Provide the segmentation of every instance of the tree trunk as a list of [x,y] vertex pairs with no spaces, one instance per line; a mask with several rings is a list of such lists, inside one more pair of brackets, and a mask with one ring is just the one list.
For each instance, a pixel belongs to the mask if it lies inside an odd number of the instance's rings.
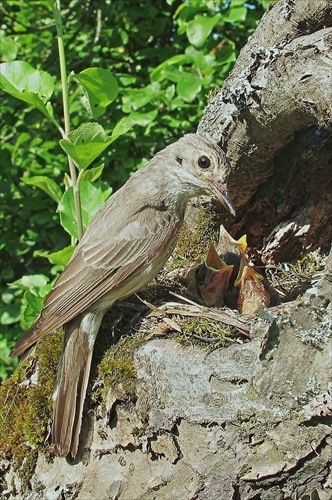
[[232,187],[231,191],[237,207],[237,218],[227,227],[232,235],[248,233],[250,246],[260,250],[263,262],[289,261],[295,259],[305,252],[320,248],[327,250],[331,241],[332,229],[332,184],[331,180],[332,154],[332,74],[331,65],[332,43],[331,2],[324,0],[281,0],[264,15],[257,29],[241,52],[233,70],[220,91],[213,96],[208,105],[198,129],[199,134],[210,136],[223,145],[233,166]]

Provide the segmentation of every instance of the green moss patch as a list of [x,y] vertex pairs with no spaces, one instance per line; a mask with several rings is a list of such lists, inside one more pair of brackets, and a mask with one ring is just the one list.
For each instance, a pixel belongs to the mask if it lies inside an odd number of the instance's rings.
[[181,230],[177,245],[170,261],[171,266],[176,268],[176,265],[194,265],[195,263],[204,261],[209,247],[212,242],[218,241],[220,222],[214,209],[207,207],[202,207],[199,211],[196,222],[193,227],[189,227],[187,222],[185,222]]
[[0,389],[0,447],[2,457],[12,460],[21,477],[28,481],[34,470],[38,448],[43,447],[48,433],[48,426],[51,419],[52,407],[52,396],[55,386],[57,363],[60,356],[63,336],[60,332],[48,335],[39,342],[34,356],[30,356],[27,360],[20,364],[12,376],[3,382]]
[[176,341],[182,345],[196,345],[216,349],[216,348],[227,347],[235,342],[236,335],[233,329],[227,325],[220,322],[205,318],[199,317],[179,317],[175,316],[174,319],[179,326],[181,327],[182,333],[177,336]]
[[112,391],[118,399],[129,401],[135,401],[136,397],[136,389],[137,375],[136,368],[134,364],[134,354],[136,349],[146,341],[146,335],[138,333],[137,334],[125,337],[106,351],[99,365],[98,370],[99,377],[103,382],[102,394],[106,394],[108,391]]

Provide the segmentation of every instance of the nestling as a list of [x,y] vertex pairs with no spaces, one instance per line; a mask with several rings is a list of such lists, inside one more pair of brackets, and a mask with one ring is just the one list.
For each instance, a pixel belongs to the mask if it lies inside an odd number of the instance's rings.
[[227,265],[219,256],[213,244],[211,244],[206,258],[204,262],[189,271],[187,278],[189,282],[187,289],[190,292],[201,297],[203,303],[209,307],[220,307],[224,305],[224,296],[228,289],[230,278],[233,272],[234,265]]

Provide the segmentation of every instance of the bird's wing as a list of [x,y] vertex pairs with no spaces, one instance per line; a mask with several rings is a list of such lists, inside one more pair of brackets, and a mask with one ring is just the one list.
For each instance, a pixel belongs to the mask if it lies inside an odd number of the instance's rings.
[[[25,351],[41,337],[50,332],[60,327],[90,307],[107,294],[114,290],[114,296],[110,296],[110,305],[121,296],[121,287],[124,281],[129,278],[142,267],[154,261],[163,251],[175,237],[179,225],[181,221],[167,210],[154,207],[146,206],[126,220],[126,224],[120,232],[116,233],[111,229],[105,227],[101,224],[94,224],[88,237],[83,239],[81,243],[77,248],[71,260],[58,279],[54,287],[45,300],[43,311],[29,330],[19,340],[11,353],[13,357],[18,355]],[[138,285],[133,292],[139,289],[143,285]],[[163,263],[169,256],[166,252]]]

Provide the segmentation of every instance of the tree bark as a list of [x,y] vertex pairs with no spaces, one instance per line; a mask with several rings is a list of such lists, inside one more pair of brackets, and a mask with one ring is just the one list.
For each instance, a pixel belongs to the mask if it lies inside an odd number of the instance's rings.
[[[23,481],[14,465],[7,460],[0,461],[4,498],[34,500],[66,499],[135,500],[311,500],[330,500],[332,492],[331,471],[332,444],[331,427],[332,420],[331,351],[331,312],[332,252],[328,266],[329,274],[323,276],[316,290],[299,301],[269,310],[265,319],[257,319],[250,324],[250,340],[234,342],[226,348],[209,350],[193,346],[183,346],[171,339],[158,339],[151,328],[150,340],[135,349],[134,362],[137,375],[135,401],[128,402],[122,381],[103,398],[99,398],[86,409],[78,456],[73,460],[50,456],[45,441],[45,450],[41,448],[30,481]],[[93,395],[106,381],[101,378],[91,391]],[[154,310],[157,325],[162,326]]]
[[248,233],[249,245],[260,251],[263,262],[290,261],[304,253],[320,247],[327,251],[332,237],[332,181],[331,177],[332,157],[332,105],[331,65],[332,43],[331,2],[324,0],[282,0],[265,13],[255,32],[241,52],[233,70],[220,91],[210,100],[198,129],[199,134],[211,136],[224,147],[233,166],[231,190],[237,209],[237,218],[227,226],[233,236]]

